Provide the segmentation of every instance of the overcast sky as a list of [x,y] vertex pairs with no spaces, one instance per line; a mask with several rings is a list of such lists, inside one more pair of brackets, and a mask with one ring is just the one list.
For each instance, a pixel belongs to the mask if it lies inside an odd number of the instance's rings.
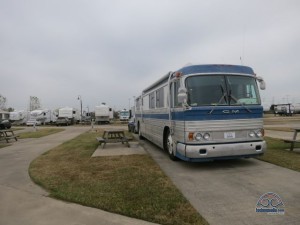
[[300,1],[296,0],[157,0],[43,0],[0,0],[0,94],[8,99],[6,106],[18,109],[28,109],[29,96],[39,97],[43,107],[53,109],[66,106],[81,108],[77,97],[81,96],[84,108],[93,111],[95,106],[105,102],[116,109],[128,108],[129,104],[133,105],[133,96],[139,95],[142,90],[168,72],[177,70],[189,63],[196,64],[242,64],[252,67],[258,75],[264,77],[268,88],[261,94],[265,103],[294,102],[300,103]]

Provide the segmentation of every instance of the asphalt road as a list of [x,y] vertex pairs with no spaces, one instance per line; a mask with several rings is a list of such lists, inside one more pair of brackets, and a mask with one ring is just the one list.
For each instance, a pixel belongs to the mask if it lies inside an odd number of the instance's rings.
[[[230,225],[234,224],[251,225],[270,224],[274,225],[291,224],[300,224],[300,173],[264,162],[254,159],[247,159],[220,161],[201,163],[191,163],[180,161],[175,162],[170,160],[167,154],[157,147],[147,141],[142,141],[142,145],[158,164],[166,174],[181,191],[184,195],[201,215],[212,225]],[[268,192],[273,192],[279,195],[284,204],[285,215],[268,215],[264,213],[257,213],[255,210],[259,197]]]

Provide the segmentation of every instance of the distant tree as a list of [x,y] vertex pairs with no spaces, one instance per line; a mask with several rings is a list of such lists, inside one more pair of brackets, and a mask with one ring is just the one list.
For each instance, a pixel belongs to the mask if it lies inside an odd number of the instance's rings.
[[7,100],[6,97],[5,97],[0,94],[0,109],[3,109],[1,110],[5,109],[6,101]]
[[14,110],[14,108],[10,107],[9,108],[8,107],[6,111],[11,112],[15,111]]
[[113,111],[113,115],[114,119],[118,119],[119,117],[119,112],[115,111]]
[[30,96],[29,110],[31,111],[41,108],[41,106],[39,98],[35,96]]

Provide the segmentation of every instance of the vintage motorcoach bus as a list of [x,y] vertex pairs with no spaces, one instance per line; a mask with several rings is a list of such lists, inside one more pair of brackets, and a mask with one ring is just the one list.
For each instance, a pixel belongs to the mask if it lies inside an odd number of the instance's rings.
[[263,138],[264,134],[263,125],[263,109],[261,102],[257,83],[259,83],[260,89],[265,89],[265,82],[261,77],[257,77],[252,68],[238,65],[193,65],[182,68],[177,71],[168,73],[159,80],[147,88],[143,90],[142,94],[135,99],[136,116],[136,130],[138,131],[140,138],[145,138],[159,146],[168,152],[170,158],[174,160],[178,158],[187,161],[201,161],[221,159],[251,157],[263,154],[266,149],[266,144]]

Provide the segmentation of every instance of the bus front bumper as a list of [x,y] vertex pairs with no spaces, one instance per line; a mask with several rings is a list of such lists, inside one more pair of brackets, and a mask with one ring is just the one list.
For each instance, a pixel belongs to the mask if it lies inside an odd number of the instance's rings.
[[194,159],[199,159],[199,161],[207,160],[232,158],[249,157],[253,157],[258,155],[262,155],[266,150],[266,141],[253,141],[255,142],[232,143],[215,144],[199,145],[190,145],[179,143],[177,145],[176,157],[180,158],[186,161],[194,161]]

